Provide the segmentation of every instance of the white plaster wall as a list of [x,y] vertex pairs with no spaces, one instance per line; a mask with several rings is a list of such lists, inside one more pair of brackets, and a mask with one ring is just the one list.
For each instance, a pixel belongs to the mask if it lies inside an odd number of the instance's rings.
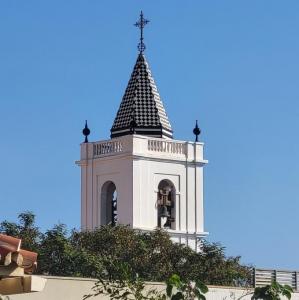
[[85,221],[85,225],[82,226],[86,229],[92,229],[93,227],[93,217],[92,213],[93,205],[93,179],[92,181],[93,175],[93,161],[89,161],[85,168],[85,173],[84,180],[86,180],[85,189],[84,187],[85,195],[85,203],[86,209],[85,214],[86,212]]
[[81,165],[81,229],[86,230],[87,228],[87,205],[86,201],[87,197],[86,192],[87,188],[84,184],[86,181],[87,172],[87,168],[85,165]]
[[[56,277],[47,277],[47,282],[45,287],[42,292],[30,293],[26,294],[12,295],[9,296],[9,300],[82,300],[84,295],[89,294],[96,281],[97,280],[78,278]],[[106,297],[95,297],[94,300],[101,299],[109,299]]]
[[204,183],[203,172],[203,166],[198,166],[197,164],[195,171],[196,171],[195,178],[196,176],[195,181],[197,184],[195,185],[196,203],[196,232],[204,232],[204,186],[203,181]]
[[101,158],[88,160],[87,166],[82,166],[81,176],[82,182],[82,195],[81,202],[82,210],[81,217],[83,229],[93,229],[101,225],[101,190],[105,182],[111,181],[115,184],[117,191],[117,199],[118,219],[121,224],[132,224],[133,212],[132,176],[128,176],[128,174],[132,174],[132,161],[125,156],[118,156],[112,157],[110,156]]
[[81,143],[81,159],[80,163],[81,169],[81,228],[84,230],[92,228],[92,214],[90,208],[92,205],[92,161],[88,158],[92,157],[92,144],[88,143]]
[[[47,281],[45,289],[41,292],[25,294],[15,295],[10,295],[10,300],[81,300],[85,294],[89,294],[96,280],[90,279],[77,278],[57,277],[51,277],[47,276]],[[239,300],[241,296],[243,300],[250,300],[251,298],[252,289],[247,289],[228,287],[221,287],[209,286],[209,291],[206,295],[207,300]],[[165,285],[160,283],[150,283],[146,286],[162,291],[165,289]],[[292,300],[299,300],[299,293],[292,293]],[[108,297],[98,296],[94,298],[90,298],[95,300],[102,299],[108,299]]]
[[[133,166],[134,178],[133,182],[134,198],[134,214],[133,227],[148,229],[154,229],[157,225],[157,198],[158,186],[161,181],[165,179],[170,180],[175,186],[177,195],[181,195],[181,186],[180,181],[184,174],[184,168],[183,164],[176,164],[168,162],[158,161],[151,159],[146,159],[140,158],[138,159],[134,159]],[[176,219],[179,224],[179,209],[176,209],[177,215]],[[176,228],[179,228],[178,223]]]
[[92,209],[93,213],[93,220],[94,220],[92,228],[94,228],[101,225],[101,219],[100,221],[101,211],[101,207],[100,203],[101,199],[101,193],[102,187],[106,181],[111,181],[115,184],[117,192],[117,203],[118,219],[119,223],[124,224],[132,224],[133,211],[132,190],[132,176],[128,175],[132,173],[132,162],[129,158],[125,156],[126,157],[110,157],[102,158],[94,160],[93,175],[93,205]]
[[[133,166],[133,194],[134,198],[133,209],[133,227],[148,229],[154,229],[157,225],[157,207],[156,203],[157,199],[158,186],[161,181],[165,179],[170,181],[174,184],[176,191],[176,230],[183,231],[187,231],[191,233],[198,232],[204,232],[203,213],[203,168],[186,162],[176,162],[151,158],[145,158],[139,157],[134,159]],[[195,169],[197,178],[195,180]]]

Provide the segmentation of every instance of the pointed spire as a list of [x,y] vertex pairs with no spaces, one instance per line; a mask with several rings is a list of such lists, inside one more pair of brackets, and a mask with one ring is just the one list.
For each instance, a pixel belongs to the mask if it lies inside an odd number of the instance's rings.
[[[172,130],[162,102],[159,95],[158,91],[147,62],[143,53],[140,53],[135,64],[132,74],[116,116],[111,131],[111,138],[126,135],[131,133],[132,123],[130,122],[135,121],[134,127],[136,134],[139,134],[148,136],[168,138],[172,138]],[[134,118],[132,118],[132,112],[134,112]]]
[[143,53],[145,49],[145,45],[143,42],[143,29],[149,21],[144,18],[142,10],[141,12],[140,19],[134,25],[140,28],[140,41],[138,46],[139,52],[133,71],[112,127],[111,130],[111,138],[134,133],[139,134],[156,137],[172,138],[172,130],[162,102],[159,95],[158,91],[147,62]]
[[85,137],[84,143],[88,143],[88,137],[90,133],[90,128],[89,130],[87,123],[87,119],[85,122],[85,126],[83,130],[82,131],[82,132]]
[[198,126],[198,120],[196,120],[196,124],[194,129],[193,130],[194,135],[196,136],[195,141],[196,142],[198,142],[198,136],[200,135],[201,131],[199,127]]

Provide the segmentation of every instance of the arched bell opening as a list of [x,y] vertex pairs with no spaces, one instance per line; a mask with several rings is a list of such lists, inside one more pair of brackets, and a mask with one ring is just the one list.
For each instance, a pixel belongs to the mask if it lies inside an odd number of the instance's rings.
[[101,225],[106,225],[110,224],[113,226],[117,224],[117,192],[115,184],[111,181],[107,181],[109,182],[104,183],[101,190],[101,207],[100,211],[101,215]]
[[163,228],[176,230],[176,211],[175,202],[176,192],[174,184],[170,181],[168,180],[163,180],[159,183],[158,188],[157,210],[158,212],[158,219],[157,221],[158,227]]

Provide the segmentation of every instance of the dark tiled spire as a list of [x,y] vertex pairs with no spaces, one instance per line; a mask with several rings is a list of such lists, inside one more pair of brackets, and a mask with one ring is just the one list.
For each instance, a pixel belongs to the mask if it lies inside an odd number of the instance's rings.
[[147,62],[143,53],[139,53],[138,57],[130,79],[118,111],[111,130],[111,138],[126,135],[131,133],[132,110],[134,113],[134,118],[136,123],[135,132],[137,134],[156,137],[172,138],[172,130],[162,102],[159,95],[158,91]]

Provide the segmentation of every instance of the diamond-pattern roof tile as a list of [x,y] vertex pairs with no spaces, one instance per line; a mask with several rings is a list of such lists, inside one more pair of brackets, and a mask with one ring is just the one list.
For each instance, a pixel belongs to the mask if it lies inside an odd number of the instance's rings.
[[130,125],[134,115],[137,126],[135,129],[137,134],[142,134],[151,136],[172,138],[172,129],[156,86],[144,54],[140,53],[135,64],[133,71],[115,119],[111,131],[111,137],[125,135],[130,133]]

